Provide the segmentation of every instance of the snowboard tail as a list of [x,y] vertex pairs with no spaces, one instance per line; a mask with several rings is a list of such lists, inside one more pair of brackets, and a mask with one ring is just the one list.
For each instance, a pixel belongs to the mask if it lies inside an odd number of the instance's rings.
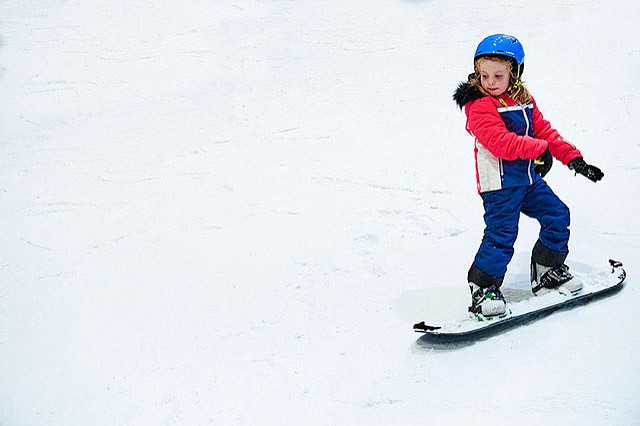
[[557,311],[571,308],[588,303],[594,300],[614,294],[621,290],[626,277],[626,273],[621,262],[609,259],[610,266],[607,270],[595,273],[582,277],[584,284],[583,290],[575,295],[567,295],[556,291],[540,296],[533,296],[527,300],[508,305],[508,314],[502,317],[488,318],[482,321],[472,318],[436,325],[429,324],[424,321],[418,323],[413,326],[414,331],[424,334],[419,340],[437,343],[442,343],[475,340],[491,336],[547,316]]

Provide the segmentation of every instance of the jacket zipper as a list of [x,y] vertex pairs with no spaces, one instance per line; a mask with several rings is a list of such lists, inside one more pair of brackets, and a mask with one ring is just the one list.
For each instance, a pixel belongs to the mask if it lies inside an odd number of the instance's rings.
[[[521,108],[526,125],[525,134],[527,137],[530,127],[530,123],[526,113],[526,105],[522,104],[519,104]],[[532,163],[530,158],[528,162],[527,172],[530,184],[533,184],[533,178],[531,174],[531,167]]]

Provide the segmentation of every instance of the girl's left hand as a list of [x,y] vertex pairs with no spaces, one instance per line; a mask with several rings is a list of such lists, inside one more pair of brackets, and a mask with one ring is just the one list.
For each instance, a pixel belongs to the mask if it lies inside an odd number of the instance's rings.
[[579,157],[570,161],[568,165],[570,169],[574,171],[583,175],[592,181],[596,182],[602,179],[605,174],[597,167],[586,163],[583,158]]

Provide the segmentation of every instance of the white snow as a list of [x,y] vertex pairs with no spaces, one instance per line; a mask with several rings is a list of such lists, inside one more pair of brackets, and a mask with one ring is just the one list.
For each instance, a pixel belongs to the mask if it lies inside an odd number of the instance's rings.
[[[640,302],[635,263],[640,254],[639,194],[640,6],[637,1],[389,1],[189,0],[182,2],[132,0],[0,1],[0,338],[0,424],[4,426],[67,425],[334,425],[460,424],[494,419],[503,424],[640,425],[640,333],[636,318]],[[447,348],[419,346],[411,324],[431,317],[464,315],[469,298],[465,275],[482,236],[482,204],[475,190],[472,139],[464,132],[464,116],[450,99],[455,86],[471,71],[472,55],[480,38],[501,31],[519,36],[526,50],[525,80],[547,118],[606,174],[596,185],[557,163],[547,180],[572,210],[571,267],[584,272],[612,257],[625,262],[628,286],[614,296],[472,344]],[[526,284],[530,248],[536,240],[537,225],[524,217],[505,288]]]

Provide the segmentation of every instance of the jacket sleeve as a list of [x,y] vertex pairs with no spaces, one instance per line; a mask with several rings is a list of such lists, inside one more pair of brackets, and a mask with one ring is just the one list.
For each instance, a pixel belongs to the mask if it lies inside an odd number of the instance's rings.
[[537,159],[547,148],[548,144],[546,140],[534,138],[527,136],[521,136],[509,131],[493,103],[488,96],[469,103],[465,107],[467,118],[467,131],[475,137],[478,142],[496,157],[510,161],[518,159]]
[[532,117],[534,133],[534,137],[548,141],[550,151],[552,156],[556,158],[566,165],[572,160],[582,156],[579,150],[572,144],[564,139],[557,130],[553,128],[549,122],[543,116],[537,106],[536,102],[532,99],[534,107],[533,110]]

